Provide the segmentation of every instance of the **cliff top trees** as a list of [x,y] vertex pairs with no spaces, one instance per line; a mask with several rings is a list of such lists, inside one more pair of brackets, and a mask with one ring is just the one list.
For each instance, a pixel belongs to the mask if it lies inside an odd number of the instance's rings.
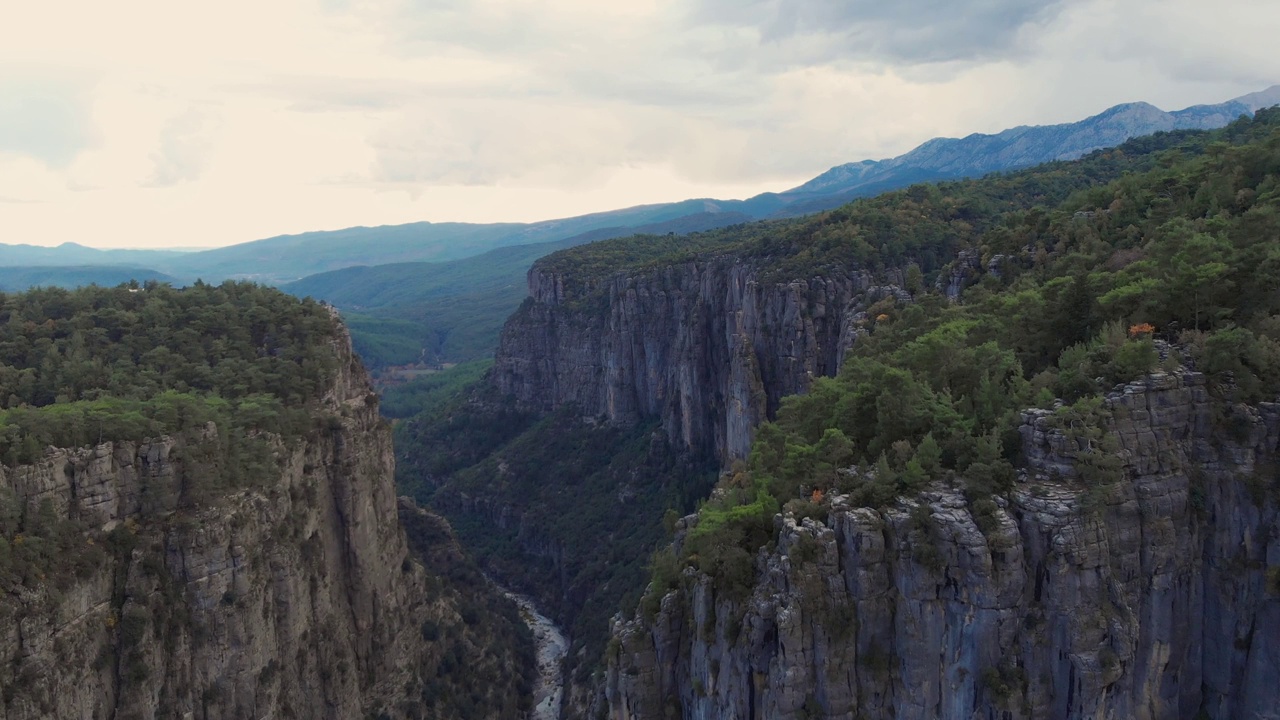
[[52,288],[0,296],[0,459],[9,464],[33,460],[49,445],[74,446],[121,439],[136,439],[189,429],[208,422],[293,434],[306,422],[305,406],[321,394],[336,368],[336,323],[325,307],[252,284],[228,282],[218,286],[199,283],[183,290],[149,282],[145,287],[85,288],[74,291]]
[[1218,132],[1145,138],[1075,163],[1059,163],[983,180],[916,188],[859,201],[805,223],[740,238],[735,250],[759,263],[768,277],[801,278],[859,268],[917,267],[936,274],[938,258],[953,259],[967,286],[959,304],[919,291],[910,303],[867,310],[884,313],[849,350],[838,378],[816,380],[807,394],[784,399],[775,421],[759,429],[747,473],[707,502],[685,544],[683,560],[719,577],[741,578],[740,570],[722,571],[722,558],[752,556],[759,545],[760,510],[811,498],[813,489],[834,486],[864,505],[883,506],[938,479],[959,483],[974,504],[1010,489],[1020,448],[1019,410],[1066,400],[1061,416],[1091,449],[1082,457],[1082,482],[1099,488],[1115,480],[1119,462],[1106,445],[1101,417],[1087,412],[1107,389],[1156,369],[1161,360],[1153,335],[1175,342],[1173,364],[1181,347],[1210,378],[1212,391],[1226,403],[1274,399],[1280,392],[1280,112],[1272,109]]

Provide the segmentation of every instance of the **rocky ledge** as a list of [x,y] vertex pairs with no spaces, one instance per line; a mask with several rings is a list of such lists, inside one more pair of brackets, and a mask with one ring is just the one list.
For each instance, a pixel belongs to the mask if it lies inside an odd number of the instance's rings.
[[754,264],[731,256],[674,264],[643,273],[613,275],[576,294],[567,291],[565,279],[536,265],[529,273],[530,297],[504,328],[493,371],[495,385],[525,407],[542,412],[572,404],[586,416],[620,424],[658,417],[677,447],[714,454],[723,461],[747,456],[755,427],[775,411],[782,397],[805,391],[815,377],[834,375],[865,321],[868,306],[891,293],[905,297],[896,274],[882,284],[865,270],[789,282],[764,282]]
[[666,594],[656,615],[616,621],[607,684],[611,717],[621,720],[666,718],[844,718],[947,719],[1088,718],[1170,720],[1195,717],[1272,720],[1280,715],[1280,544],[1274,464],[1280,435],[1280,405],[1266,404],[1215,413],[1200,374],[1182,372],[1151,376],[1107,396],[1105,429],[1117,438],[1124,477],[1106,487],[1085,487],[1077,476],[1082,442],[1044,410],[1026,412],[1022,429],[1028,473],[1008,499],[997,498],[994,520],[979,521],[958,489],[938,486],[884,511],[850,506],[844,496],[829,497],[824,519],[777,516],[777,546],[759,551],[755,580],[746,593],[717,588],[713,579],[688,569],[683,589]]

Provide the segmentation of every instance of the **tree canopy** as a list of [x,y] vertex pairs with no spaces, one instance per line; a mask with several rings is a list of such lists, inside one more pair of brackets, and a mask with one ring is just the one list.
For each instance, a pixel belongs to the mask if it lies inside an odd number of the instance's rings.
[[[817,379],[807,394],[784,399],[775,420],[759,429],[749,460],[726,477],[685,541],[683,558],[732,588],[750,581],[755,550],[773,535],[773,515],[781,508],[816,513],[811,500],[834,488],[852,495],[855,501],[877,508],[943,479],[964,487],[980,525],[991,520],[990,496],[1011,490],[1020,449],[1020,409],[1063,402],[1056,419],[1090,442],[1080,460],[1081,481],[1096,488],[1118,480],[1118,463],[1107,445],[1102,393],[1157,368],[1161,361],[1155,339],[1167,340],[1165,363],[1189,362],[1208,375],[1213,396],[1223,402],[1273,401],[1280,392],[1280,113],[1272,108],[1216,132],[1148,137],[1084,159],[976,181],[922,186],[851,204],[806,224],[738,243],[734,251],[756,259],[779,277],[840,272],[849,267],[891,268],[909,264],[922,270],[910,302],[890,298],[874,306],[837,377]],[[958,270],[969,278],[960,302],[952,302],[924,281]],[[674,558],[663,555],[653,563],[657,590],[672,583]],[[972,260],[946,261],[964,250]]]
[[0,294],[0,457],[10,464],[35,459],[47,445],[73,446],[114,439],[140,439],[217,420],[288,434],[305,422],[305,408],[321,395],[336,367],[336,323],[329,311],[315,301],[300,301],[280,292],[247,283],[228,282],[215,286],[199,283],[181,290],[159,283],[121,285],[112,289],[92,286],[76,290],[45,288],[18,294]]

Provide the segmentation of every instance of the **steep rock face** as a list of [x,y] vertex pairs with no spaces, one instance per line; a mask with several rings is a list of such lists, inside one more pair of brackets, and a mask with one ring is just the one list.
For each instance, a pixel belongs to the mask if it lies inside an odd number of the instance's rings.
[[336,343],[342,366],[322,404],[329,418],[299,440],[278,443],[271,477],[256,478],[252,488],[214,497],[194,507],[179,507],[182,484],[199,481],[204,461],[191,451],[197,441],[216,440],[217,429],[208,425],[202,437],[167,437],[73,449],[52,449],[36,464],[0,470],[0,486],[24,514],[52,511],[54,518],[74,518],[94,531],[77,543],[108,545],[105,561],[60,587],[41,582],[0,600],[0,679],[2,720],[45,718],[360,718],[379,713],[401,718],[419,697],[421,668],[438,664],[421,628],[427,618],[439,619],[442,610],[429,602],[428,575],[410,556],[397,515],[390,436],[362,370],[343,334]]
[[543,411],[575,404],[584,415],[622,424],[657,416],[678,447],[713,453],[723,461],[747,455],[754,428],[774,410],[783,396],[804,392],[814,377],[833,375],[859,330],[860,310],[889,292],[902,292],[895,286],[877,286],[870,273],[862,272],[783,283],[763,282],[750,262],[732,258],[715,258],[663,267],[644,274],[612,276],[585,290],[567,289],[565,278],[536,266],[529,273],[530,298],[505,326],[492,375],[497,386],[527,407]]
[[1120,441],[1125,477],[1107,489],[1089,491],[1076,478],[1077,443],[1043,411],[1027,412],[1022,430],[1030,474],[983,533],[959,491],[939,486],[888,511],[849,507],[841,495],[831,501],[827,522],[780,516],[777,548],[760,552],[755,583],[745,595],[715,586],[710,578],[686,570],[686,588],[666,595],[656,616],[616,623],[607,684],[611,718],[629,720],[681,716],[687,718],[1136,718],[1157,720],[1193,717],[1267,719],[1280,718],[1280,586],[1280,537],[1272,468],[1280,435],[1280,406],[1237,407],[1228,432],[1215,422],[1201,375],[1155,375],[1108,397],[1110,429]]

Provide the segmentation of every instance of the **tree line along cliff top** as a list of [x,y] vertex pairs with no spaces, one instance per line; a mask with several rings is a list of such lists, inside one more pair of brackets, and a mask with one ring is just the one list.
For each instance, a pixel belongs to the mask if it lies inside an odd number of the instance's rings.
[[1104,210],[1096,190],[1129,175],[1158,174],[1184,159],[1199,157],[1229,147],[1264,141],[1280,126],[1280,110],[1271,107],[1216,131],[1172,131],[1132,139],[1113,149],[1098,151],[1077,161],[1057,162],[978,179],[924,184],[856,201],[831,211],[798,220],[760,221],[681,237],[665,236],[634,236],[589,244],[556,252],[535,262],[536,270],[559,276],[571,296],[597,292],[608,277],[713,256],[733,256],[757,264],[762,279],[781,282],[862,268],[873,269],[916,264],[928,277],[952,261],[959,250],[977,245],[992,246],[992,253],[1021,247],[996,241],[1000,229],[1019,223],[1024,212],[1046,222],[1058,222],[1077,213]]
[[[1235,406],[1280,397],[1280,140],[1280,112],[1271,109],[1217,132],[1156,136],[1081,160],[970,182],[923,186],[856,203],[772,237],[747,239],[738,251],[760,259],[777,248],[769,271],[802,278],[831,266],[914,267],[919,280],[908,296],[890,295],[868,307],[860,334],[835,378],[817,378],[807,394],[784,399],[775,420],[759,428],[749,460],[721,479],[721,489],[703,506],[678,555],[668,548],[655,557],[649,611],[667,589],[679,586],[685,563],[707,572],[726,590],[751,586],[756,551],[775,536],[774,514],[785,509],[800,517],[823,514],[822,497],[835,490],[868,507],[886,507],[939,481],[961,487],[981,528],[991,530],[998,496],[1011,492],[1020,461],[1021,410],[1056,407],[1053,419],[1083,445],[1077,464],[1086,499],[1102,497],[1122,476],[1102,396],[1119,384],[1162,369],[1173,373],[1189,365],[1204,373],[1225,432]],[[929,282],[940,270],[962,275],[966,287],[957,303]],[[1280,480],[1260,474],[1254,483],[1255,497],[1280,496]]]
[[319,400],[337,368],[337,322],[325,306],[252,284],[228,282],[216,286],[200,283],[180,290],[158,283],[107,288],[93,286],[71,291],[49,287],[18,294],[0,294],[0,458],[9,464],[32,461],[49,445],[67,447],[112,440],[137,440],[221,420],[244,427],[295,435],[306,422],[306,408]]

